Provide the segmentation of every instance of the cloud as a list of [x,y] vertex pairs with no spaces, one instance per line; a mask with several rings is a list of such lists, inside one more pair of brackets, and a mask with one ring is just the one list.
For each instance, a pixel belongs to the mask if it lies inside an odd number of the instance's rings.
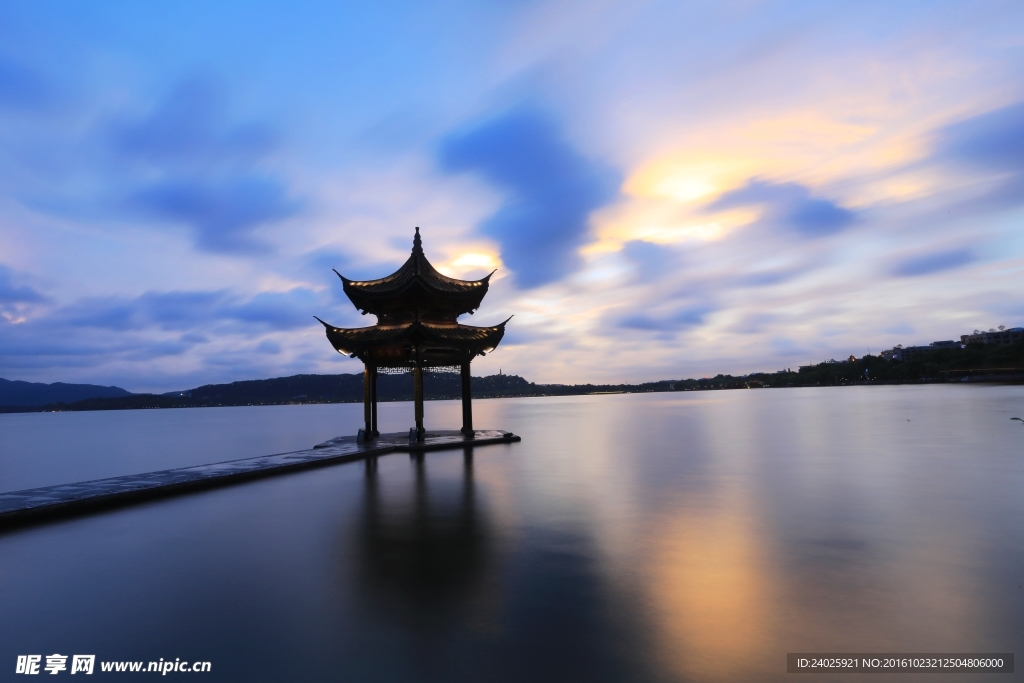
[[956,249],[930,253],[905,259],[894,265],[891,270],[892,274],[901,277],[909,277],[925,275],[952,269],[971,263],[977,259],[969,249]]
[[195,179],[175,180],[154,185],[140,190],[130,197],[129,204],[142,209],[153,217],[187,224],[195,230],[197,246],[207,251],[221,253],[260,253],[269,251],[269,246],[251,236],[251,231],[257,227],[293,216],[301,209],[301,203],[288,197],[284,188],[278,181],[264,177],[249,176],[234,178],[224,182]]
[[133,329],[139,329],[145,326],[145,322],[142,318],[139,310],[128,301],[117,297],[113,297],[105,299],[86,299],[77,302],[67,311],[72,314],[65,317],[66,322],[74,326],[90,327],[121,331]]
[[938,157],[992,169],[1011,171],[1017,174],[1024,173],[1024,101],[976,116],[945,127],[937,135],[936,153]]
[[678,270],[680,266],[680,261],[678,252],[672,248],[641,240],[631,240],[624,244],[622,250],[623,255],[634,265],[638,279],[642,281],[651,281]]
[[769,330],[778,322],[779,316],[769,313],[757,312],[746,315],[735,325],[731,327],[731,331],[736,333],[749,335],[756,334]]
[[[265,330],[293,330],[317,325],[312,317],[323,303],[313,290],[299,287],[283,292],[264,292],[247,299],[235,296],[224,290],[183,292],[149,292],[134,298],[83,299],[68,307],[62,317],[71,325],[121,331],[155,328],[162,330],[203,330],[229,322],[241,323],[243,328]],[[182,341],[196,341],[183,336]]]
[[9,373],[13,369],[63,367],[95,367],[120,360],[143,361],[169,356],[179,356],[195,346],[196,341],[183,336],[175,339],[143,334],[127,330],[118,330],[118,334],[111,334],[109,329],[97,329],[76,325],[58,315],[32,319],[19,325],[9,327],[5,334],[0,336],[0,374]]
[[665,332],[673,332],[703,324],[705,317],[715,309],[711,306],[706,304],[699,304],[679,309],[670,314],[660,316],[646,313],[639,313],[631,314],[621,318],[618,322],[618,327],[626,329]]
[[14,271],[10,267],[0,264],[0,304],[15,304],[42,303],[48,301],[48,298],[36,290],[28,286],[15,284]]
[[807,348],[803,345],[791,339],[782,337],[769,340],[769,344],[774,351],[780,356],[784,357],[805,356],[807,353]]
[[813,197],[809,189],[797,183],[777,183],[751,178],[745,186],[725,193],[706,208],[711,211],[723,210],[751,206],[765,207],[767,220],[788,226],[804,237],[813,238],[837,233],[855,221],[857,214],[829,200]]
[[[303,265],[301,267],[303,272],[314,271],[329,277],[332,285],[337,284],[338,280],[332,271],[336,270],[343,275],[354,280],[364,280],[377,279],[393,272],[401,265],[402,261],[376,261],[363,257],[357,257],[342,249],[329,247],[325,247],[305,253],[302,258]],[[394,240],[400,247],[401,251],[407,251],[411,240],[404,235]],[[341,301],[348,302],[339,285],[335,291],[341,293]]]
[[281,353],[282,349],[280,345],[270,340],[264,340],[255,347],[254,349],[257,353],[267,355],[277,355]]
[[145,323],[158,325],[163,329],[188,329],[211,320],[215,320],[219,310],[231,299],[226,291],[219,291],[176,291],[161,293],[152,292],[144,294],[128,304],[143,315]]
[[935,135],[933,159],[959,168],[960,172],[998,174],[1002,179],[988,185],[987,192],[965,205],[968,211],[975,212],[979,209],[1000,209],[1019,206],[1024,202],[1024,101],[969,118],[940,129]]
[[177,385],[186,376],[207,381],[231,380],[246,376],[271,376],[309,370],[320,358],[329,363],[336,360],[313,315],[326,309],[327,294],[300,287],[281,292],[264,292],[244,298],[225,290],[149,292],[133,297],[85,298],[31,315],[17,325],[7,325],[0,337],[0,376],[19,378],[61,368],[75,368],[79,379],[103,377],[105,381],[126,383],[139,389],[138,382],[152,382],[161,375],[177,378],[171,383]]
[[218,313],[222,317],[247,323],[260,325],[273,330],[282,330],[297,329],[317,324],[312,317],[314,313],[323,303],[313,290],[302,288],[295,288],[286,292],[269,292],[261,293],[243,303],[223,307]]
[[757,271],[744,275],[737,280],[737,285],[748,287],[765,287],[783,283],[793,279],[803,273],[803,269],[795,269]]
[[256,123],[229,125],[225,120],[226,90],[218,80],[208,76],[197,76],[181,81],[148,116],[135,120],[123,119],[112,122],[109,128],[110,147],[124,159],[161,166],[185,166],[193,169],[198,165],[249,164],[264,157],[279,146],[280,137],[275,130],[266,124]]
[[346,268],[354,265],[358,262],[351,255],[341,249],[329,248],[321,248],[304,254],[303,258],[310,268],[327,272],[334,270],[344,273]]
[[61,313],[60,317],[75,326],[121,331],[136,330],[153,327],[165,330],[176,330],[191,329],[198,324],[211,320],[216,309],[227,296],[224,291],[216,292],[177,292],[159,293],[149,292],[134,298],[116,297],[82,299],[69,306]]
[[549,116],[531,108],[516,108],[495,117],[476,127],[456,132],[443,141],[439,155],[440,168],[451,173],[473,172],[506,193],[505,204],[481,225],[481,232],[499,241],[502,259],[514,272],[518,286],[532,288],[559,280],[580,265],[578,249],[587,238],[589,214],[616,198],[621,179],[618,173],[584,158],[564,139],[558,126]]
[[122,358],[131,361],[146,361],[158,358],[178,356],[182,355],[189,351],[194,345],[186,340],[180,339],[178,340],[168,340],[152,341],[143,345],[139,345],[123,353]]
[[[269,126],[260,123],[228,124],[225,113],[226,92],[221,82],[209,77],[193,77],[182,82],[146,116],[135,118],[120,117],[107,125],[105,140],[120,175],[119,183],[130,188],[120,206],[140,212],[147,217],[191,227],[198,249],[225,254],[267,253],[271,247],[253,236],[254,229],[292,217],[302,210],[304,202],[291,196],[283,181],[258,167],[280,146],[280,136]],[[145,183],[137,183],[136,177],[148,178]]]

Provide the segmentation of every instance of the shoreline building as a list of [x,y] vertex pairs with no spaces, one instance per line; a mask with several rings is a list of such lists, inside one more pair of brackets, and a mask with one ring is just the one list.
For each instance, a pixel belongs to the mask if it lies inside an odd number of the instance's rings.
[[950,340],[932,342],[927,346],[920,345],[904,347],[898,344],[896,347],[880,352],[880,357],[886,360],[907,361],[924,352],[947,348],[961,348],[960,343]]
[[502,339],[508,319],[492,327],[478,327],[460,324],[457,317],[477,310],[487,292],[493,272],[480,280],[466,281],[448,277],[437,271],[425,257],[417,226],[410,257],[397,271],[380,279],[365,281],[349,280],[336,271],[351,302],[363,314],[371,314],[377,317],[376,325],[359,328],[337,328],[316,317],[324,326],[327,338],[338,352],[364,362],[364,420],[363,439],[370,440],[378,436],[377,421],[377,377],[379,372],[394,374],[409,372],[413,373],[415,429],[410,437],[422,442],[426,434],[423,417],[423,370],[460,372],[461,376],[463,435],[473,438],[470,364],[473,359],[495,350]]
[[908,361],[923,353],[940,349],[949,349],[966,348],[970,343],[1009,345],[1024,340],[1024,328],[1019,327],[1007,329],[1002,327],[998,329],[993,329],[986,331],[975,330],[972,334],[961,335],[959,342],[952,340],[935,341],[926,346],[922,345],[904,347],[900,345],[880,352],[880,357],[887,360]]
[[1024,339],[1024,328],[1020,327],[1015,328],[984,331],[976,331],[972,334],[964,335],[961,336],[961,342],[965,345],[969,343],[998,344],[1002,344],[1006,345],[1015,343]]

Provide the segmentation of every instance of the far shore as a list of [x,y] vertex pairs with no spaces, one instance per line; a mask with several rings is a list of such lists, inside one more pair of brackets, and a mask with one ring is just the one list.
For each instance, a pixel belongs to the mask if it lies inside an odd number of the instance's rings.
[[[723,376],[695,382],[695,386],[663,387],[664,382],[631,386],[609,390],[594,390],[591,385],[529,385],[536,390],[474,395],[474,400],[529,397],[598,396],[651,393],[675,393],[699,391],[720,391],[746,389],[776,389],[822,387],[957,384],[1024,384],[1024,373],[1011,376],[984,375],[954,379],[938,378],[913,381],[840,381],[830,384],[769,384],[757,379]],[[272,401],[216,401],[149,394],[138,394],[127,397],[95,399],[41,406],[0,406],[0,413],[77,412],[87,411],[132,410],[298,405],[357,404],[362,402],[362,398],[326,398],[314,399],[296,398]],[[425,400],[458,400],[460,396],[454,395],[426,395]],[[380,398],[381,403],[412,401],[412,393],[407,397]],[[684,384],[681,382],[666,382],[670,384]]]

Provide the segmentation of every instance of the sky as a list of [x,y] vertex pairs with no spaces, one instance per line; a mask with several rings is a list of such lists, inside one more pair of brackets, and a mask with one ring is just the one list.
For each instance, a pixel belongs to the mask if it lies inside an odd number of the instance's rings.
[[539,383],[631,382],[765,371],[958,337],[975,329],[1024,326],[1024,6],[1019,2],[772,2],[514,1],[488,2],[64,2],[13,0],[0,4],[0,378],[114,384],[132,391],[172,391],[212,383],[307,373],[361,372],[361,363],[334,352],[314,314],[339,327],[373,325],[346,300],[334,269],[355,280],[385,276],[406,260],[417,225],[429,260],[448,276],[474,280],[497,268],[482,308],[461,322],[489,326],[514,314],[501,347],[474,362],[474,374],[513,373]]

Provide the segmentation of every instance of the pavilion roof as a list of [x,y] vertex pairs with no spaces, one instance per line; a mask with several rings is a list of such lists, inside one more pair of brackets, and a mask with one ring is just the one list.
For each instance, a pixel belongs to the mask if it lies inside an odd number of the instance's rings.
[[412,292],[418,289],[433,297],[449,301],[456,305],[458,314],[476,311],[487,292],[492,273],[479,280],[467,281],[446,276],[435,269],[425,256],[417,226],[411,255],[400,268],[388,276],[374,280],[360,281],[351,280],[336,272],[341,279],[345,293],[356,307],[362,311],[379,315],[382,311]]

